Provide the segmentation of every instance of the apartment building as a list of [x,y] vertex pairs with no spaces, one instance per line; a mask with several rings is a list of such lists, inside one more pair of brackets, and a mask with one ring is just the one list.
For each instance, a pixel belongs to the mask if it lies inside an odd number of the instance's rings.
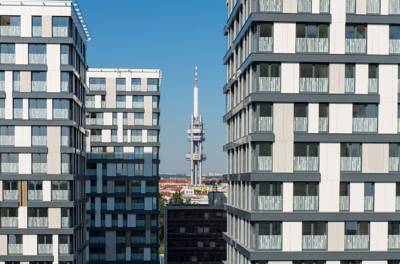
[[396,264],[400,259],[400,166],[399,102],[400,26],[400,0],[227,0],[228,18],[225,29],[229,49],[224,58],[227,68],[227,80],[224,90],[227,100],[225,120],[228,126],[228,140],[224,148],[227,159],[227,177],[229,181],[228,216],[228,230],[225,236],[228,246],[227,263],[241,264],[290,263],[346,264],[353,263]]
[[160,94],[159,90],[161,74],[159,70],[113,69],[88,69],[87,80],[89,84],[89,92],[86,97],[86,106],[87,112],[86,127],[90,132],[90,143],[88,139],[88,158],[86,182],[86,191],[88,198],[87,206],[89,242],[89,263],[96,263],[100,261],[108,263],[159,263],[158,250],[159,245],[158,222],[159,140],[159,108]]
[[0,156],[1,160],[0,173],[0,263],[58,263],[62,264],[83,263],[86,248],[85,227],[84,179],[85,175],[85,157],[83,153],[85,144],[84,115],[84,108],[86,64],[85,50],[89,36],[77,5],[67,1],[23,1],[0,0]]

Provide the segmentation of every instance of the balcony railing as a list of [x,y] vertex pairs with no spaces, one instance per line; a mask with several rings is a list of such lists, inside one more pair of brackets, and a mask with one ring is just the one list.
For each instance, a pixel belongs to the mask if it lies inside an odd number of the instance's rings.
[[42,190],[28,190],[28,200],[43,200],[43,194]]
[[271,37],[260,37],[259,40],[259,44],[258,51],[263,52],[272,52],[273,50],[273,38]]
[[49,255],[53,254],[53,251],[52,244],[38,244],[38,254],[41,255]]
[[68,27],[60,26],[54,26],[53,25],[52,30],[53,37],[68,37]]
[[329,119],[326,117],[320,117],[319,120],[319,132],[328,132],[329,124]]
[[259,196],[258,199],[258,210],[277,211],[278,211],[282,210],[282,206],[283,202],[282,196]]
[[2,162],[1,165],[1,172],[6,173],[17,173],[18,169],[18,163],[12,163]]
[[4,119],[5,117],[5,109],[4,108],[0,108],[0,119]]
[[300,78],[300,92],[322,93],[327,93],[328,91],[329,83],[329,79],[327,78]]
[[389,157],[389,171],[392,172],[396,172],[400,171],[400,157]]
[[32,163],[32,173],[47,173],[47,163]]
[[62,255],[67,255],[71,253],[72,251],[72,246],[69,244],[59,244],[59,254]]
[[0,26],[0,35],[3,36],[20,36],[21,32],[21,30],[20,26]]
[[4,190],[3,193],[3,200],[8,201],[14,201],[18,200],[18,192],[19,194],[18,190]]
[[346,37],[346,53],[366,53],[366,39],[347,39]]
[[106,85],[104,84],[90,84],[89,88],[91,89],[89,90],[96,91],[105,91],[106,89]]
[[282,236],[280,235],[259,235],[258,238],[258,249],[269,250],[280,250],[282,246]]
[[22,255],[23,251],[23,245],[21,244],[8,244],[8,254],[11,255]]
[[15,64],[15,53],[0,53],[0,60],[2,64]]
[[272,126],[273,118],[269,116],[261,116],[257,118],[259,119],[258,120],[257,125],[258,123],[257,131],[262,132],[268,132],[272,131]]
[[390,39],[389,52],[392,54],[396,54],[400,53],[400,39]]
[[297,171],[318,171],[319,167],[319,157],[307,156],[302,157],[300,156],[295,156],[294,159],[294,170]]
[[354,93],[355,91],[355,79],[353,78],[345,78],[345,93]]
[[340,211],[349,211],[350,207],[350,197],[348,196],[340,196],[340,201],[339,205],[340,207]]
[[258,170],[261,171],[271,171],[272,169],[272,156],[259,156],[257,159],[258,166]]
[[35,108],[30,108],[29,111],[29,116],[30,118],[39,119],[47,119],[47,109]]
[[68,119],[69,117],[69,109],[67,108],[54,108],[53,111],[53,119]]
[[0,81],[0,91],[5,91],[5,83],[4,79]]
[[368,83],[368,92],[371,93],[378,93],[378,79],[376,78],[369,78]]
[[374,209],[374,196],[364,196],[364,210],[367,211],[373,211]]
[[40,26],[32,26],[32,36],[34,37],[38,37],[42,36],[42,27]]
[[294,196],[294,210],[303,211],[317,211],[319,207],[319,200],[318,196]]
[[378,121],[377,118],[353,118],[353,132],[377,132]]
[[302,243],[304,251],[305,250],[320,250],[327,249],[327,235],[303,235]]
[[308,53],[308,52],[313,53],[324,53],[328,52],[329,42],[328,38],[296,38],[296,50],[297,52],[301,52]]
[[61,227],[66,228],[70,227],[72,222],[71,221],[70,217],[61,217]]
[[368,0],[367,3],[367,13],[370,14],[380,14],[380,0]]
[[28,56],[29,64],[46,64],[46,54],[34,53],[33,54],[29,54]]
[[[70,82],[68,81],[61,81],[61,91],[63,92],[67,92],[71,91],[70,84]],[[86,107],[90,107],[92,106],[88,106]],[[94,101],[93,104],[94,106]]]
[[48,225],[48,218],[46,217],[28,217],[28,227],[41,228],[47,227]]
[[341,171],[361,171],[361,157],[341,157]]
[[396,250],[400,249],[400,235],[389,235],[388,238],[388,248],[393,250],[394,249],[398,249]]
[[6,228],[11,228],[18,227],[18,217],[1,217],[1,227]]
[[0,138],[0,145],[6,146],[10,146],[14,145],[15,141],[15,136],[5,136],[1,135]]
[[355,13],[356,4],[356,0],[346,0],[346,13],[353,14]]
[[345,235],[345,249],[348,250],[354,250],[352,249],[359,250],[365,250],[369,248],[369,235]]
[[259,80],[259,91],[274,92],[280,92],[281,88],[281,81],[280,77],[260,77]]
[[400,0],[389,0],[389,14],[400,14]]
[[282,0],[260,0],[259,2],[260,8],[260,12],[282,12],[283,4],[282,5]]
[[294,122],[294,131],[297,132],[307,132],[308,130],[308,118],[306,117],[295,117]]
[[43,146],[47,145],[47,136],[32,136],[32,145],[37,146]]
[[329,13],[330,11],[330,0],[320,0],[320,13]]
[[68,201],[70,198],[70,191],[66,190],[53,190],[52,193],[52,200],[59,201]]
[[297,3],[298,13],[311,13],[312,11],[312,0],[298,0]]

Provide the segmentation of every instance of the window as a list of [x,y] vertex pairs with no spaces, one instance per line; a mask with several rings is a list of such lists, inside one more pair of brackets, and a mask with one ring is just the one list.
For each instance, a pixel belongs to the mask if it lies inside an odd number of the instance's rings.
[[70,77],[71,77],[69,72],[61,72],[61,92],[72,92],[71,85]]
[[280,236],[282,233],[282,223],[280,222],[260,222],[259,225],[259,235],[264,236]]
[[70,145],[70,128],[68,127],[62,127],[61,130],[61,145],[67,147],[71,146]]
[[70,117],[70,104],[69,100],[65,99],[53,99],[53,119],[69,119]]
[[157,78],[148,78],[147,81],[147,87],[148,91],[159,91],[159,79]]
[[300,103],[296,103],[294,106],[294,131],[299,132],[304,132],[308,131],[308,105],[306,104]]
[[144,97],[142,96],[133,96],[133,108],[144,108]]
[[0,63],[3,64],[15,64],[15,44],[0,44]]
[[4,71],[0,71],[0,91],[5,91],[5,73]]
[[369,223],[367,222],[361,222],[347,221],[349,222],[345,222],[345,235],[369,235]]
[[355,91],[355,65],[353,64],[346,64],[345,67],[345,93],[354,93]]
[[22,119],[23,117],[23,100],[21,99],[14,99],[13,102],[13,118],[16,119]]
[[69,17],[53,17],[52,20],[52,33],[53,37],[66,37],[70,36],[70,31],[69,29],[70,25],[69,20],[70,22]]
[[47,88],[47,82],[46,84],[47,79],[46,72],[32,72],[31,75],[31,86],[32,92],[45,92]]
[[32,16],[32,37],[41,37],[42,35],[42,17],[40,16]]
[[0,145],[10,146],[14,145],[15,139],[15,127],[13,126],[0,126]]
[[349,211],[350,207],[350,184],[347,182],[341,182],[340,185],[339,196],[340,194],[339,201],[340,211]]
[[260,31],[260,37],[263,38],[271,38],[273,33],[273,25],[271,24],[265,23],[261,23],[259,27]]
[[377,118],[378,112],[378,106],[375,104],[353,104],[353,118]]
[[32,119],[46,119],[47,117],[47,104],[46,99],[29,99],[29,118]]
[[329,104],[325,103],[321,103],[320,105],[319,103],[319,132],[328,132],[328,128],[329,124],[328,119],[329,121]]
[[70,46],[68,45],[60,45],[60,61],[62,65],[66,65],[70,64]]
[[117,95],[116,100],[116,107],[119,108],[126,108],[126,96],[121,95]]
[[131,131],[131,141],[134,142],[142,142],[142,130],[135,129]]
[[35,146],[46,146],[47,144],[47,127],[43,126],[32,126],[32,145]]
[[18,154],[10,153],[2,153],[1,155],[0,153],[1,161],[1,172],[4,173],[17,173],[18,169]]
[[159,108],[159,97],[157,96],[152,96],[152,108],[155,109]]
[[116,78],[116,87],[117,91],[126,91],[126,79],[124,78]]
[[395,172],[400,171],[400,144],[389,144],[389,171],[391,172]]
[[340,185],[340,196],[350,196],[349,185],[349,183],[345,182],[341,182]]
[[280,64],[261,64],[260,67],[260,77],[280,77]]
[[132,78],[131,81],[131,90],[134,91],[140,91],[141,89],[141,79],[139,78]]
[[364,183],[364,210],[367,211],[373,211],[374,207],[374,183],[366,183],[368,182]]
[[147,132],[148,134],[147,138],[147,142],[151,143],[155,143],[158,142],[158,131],[156,130],[149,130]]
[[144,125],[144,113],[134,113],[134,125]]
[[20,20],[20,16],[9,16],[3,15],[1,16],[0,17],[0,36],[20,36],[20,30],[21,32],[20,26],[21,22]]
[[326,229],[327,225],[326,222],[303,222],[302,225],[302,232],[303,236],[318,236],[325,235],[327,234]]
[[46,64],[46,45],[44,44],[29,44],[28,52],[29,56],[29,64]]
[[400,222],[396,221],[397,222],[389,222],[388,225],[388,234],[391,235],[396,235],[396,236],[400,235]]
[[32,172],[35,173],[47,173],[47,154],[32,154]]
[[267,157],[271,157],[272,155],[272,151],[271,144],[269,143],[259,143],[258,146],[259,151],[258,152],[258,156]]
[[281,196],[282,194],[282,183],[278,182],[267,182],[265,183],[260,183],[259,186],[259,195],[262,196]]
[[300,64],[300,78],[328,78],[329,66],[328,64]]
[[296,37],[299,38],[328,38],[329,30],[329,25],[327,24],[307,24],[297,23],[296,26]]
[[71,172],[71,166],[70,161],[71,159],[70,154],[62,154],[61,157],[61,173],[64,174],[70,174]]
[[158,126],[159,124],[159,114],[157,113],[153,113],[152,116],[152,125],[154,126]]
[[5,117],[5,99],[0,99],[0,119],[4,119]]
[[[13,71],[13,91],[18,92],[20,91],[20,72],[18,71]],[[1,75],[0,73],[0,77],[1,79]]]
[[346,25],[345,33],[346,37],[346,39],[365,39],[366,37],[366,26],[364,25]]
[[318,183],[314,183],[296,182],[294,184],[294,196],[318,196]]
[[105,78],[89,78],[89,86],[90,90],[95,91],[105,91],[106,89],[105,84],[106,86],[106,82]]

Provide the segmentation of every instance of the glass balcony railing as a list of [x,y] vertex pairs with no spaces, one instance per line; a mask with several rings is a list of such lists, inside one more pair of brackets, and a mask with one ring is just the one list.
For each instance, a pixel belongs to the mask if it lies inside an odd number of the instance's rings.
[[61,227],[66,228],[71,227],[71,224],[72,222],[70,217],[61,217]]
[[21,32],[21,27],[19,26],[15,26],[9,25],[7,26],[0,26],[0,35],[3,36],[20,36]]
[[258,201],[258,210],[276,211],[280,211],[282,210],[283,200],[282,196],[258,196],[257,203]]
[[260,156],[258,157],[257,158],[257,165],[258,163],[257,169],[260,171],[271,171],[272,169],[272,156]]
[[48,226],[48,218],[46,217],[28,217],[28,227],[39,228],[49,227]]
[[59,244],[59,254],[62,255],[66,255],[71,254],[72,250],[72,246],[69,244]]
[[377,118],[353,118],[353,132],[377,132],[378,121]]
[[43,200],[43,194],[42,190],[28,190],[28,200]]
[[32,163],[32,173],[47,173],[47,163]]
[[318,171],[319,167],[319,157],[307,156],[301,157],[299,156],[295,156],[294,159],[294,170],[297,171]]
[[400,14],[400,0],[389,0],[389,14],[393,15],[396,14]]
[[69,33],[68,27],[62,26],[54,26],[53,25],[52,30],[53,37],[68,37],[68,31]]
[[260,77],[259,80],[259,91],[272,92],[280,92],[281,88],[281,81],[280,77]]
[[389,46],[389,52],[392,54],[396,54],[400,53],[400,39],[390,39]]
[[52,200],[57,201],[68,201],[70,198],[70,191],[66,190],[52,190]]
[[328,132],[329,124],[329,119],[326,117],[320,117],[319,120],[319,132]]
[[303,250],[320,250],[327,249],[327,235],[303,235],[302,240]]
[[369,235],[345,235],[345,249],[348,250],[365,250],[369,249]]
[[353,78],[345,78],[345,92],[348,93],[354,93],[355,91],[355,79]]
[[18,227],[18,217],[1,217],[1,227],[6,228],[13,228]]
[[17,201],[18,199],[18,192],[19,194],[18,190],[4,190],[3,193],[3,200],[8,201]]
[[259,0],[260,12],[282,12],[283,7],[282,0]]
[[258,51],[261,52],[272,52],[273,50],[273,38],[271,37],[260,37],[259,40],[259,44]]
[[41,255],[52,255],[53,253],[53,251],[52,244],[38,244],[38,254]]
[[5,82],[6,81],[2,80],[0,82],[0,91],[5,91]]
[[38,37],[42,36],[42,27],[40,26],[32,26],[32,36],[34,37]]
[[0,53],[0,60],[2,64],[15,64],[15,53]]
[[350,39],[346,38],[346,46],[345,44],[346,53],[366,53],[366,39],[361,38],[359,39]]
[[299,13],[311,13],[312,11],[312,0],[298,0],[297,3],[298,14]]
[[389,157],[389,171],[392,172],[396,172],[400,171],[400,157]]
[[328,50],[329,44],[329,39],[327,38],[296,38],[296,50],[297,52],[301,52],[308,53],[308,52],[313,53],[326,53],[330,50]]
[[380,0],[367,0],[367,13],[370,14],[379,14],[380,12]]
[[378,93],[378,79],[376,78],[369,78],[368,83],[368,92],[371,93]]
[[373,211],[374,209],[374,196],[364,196],[364,211]]
[[350,197],[348,196],[340,196],[339,207],[340,205],[340,211],[349,211],[350,207]]
[[106,85],[104,84],[96,84],[92,83],[91,85],[90,83],[90,90],[95,91],[105,91],[106,89]]
[[101,142],[102,140],[102,135],[91,135],[90,137],[90,141],[93,142]]
[[356,4],[356,0],[346,0],[346,13],[353,14],[355,13]]
[[308,130],[308,118],[306,117],[295,117],[294,122],[294,131],[297,132],[307,132]]
[[32,53],[34,54],[29,54],[28,56],[29,64],[46,64],[46,54]]
[[389,235],[388,238],[388,248],[392,250],[399,250],[400,248],[400,235]]
[[400,211],[400,196],[396,196],[396,211]]
[[361,171],[361,157],[341,157],[341,171]]
[[256,120],[257,126],[257,131],[260,132],[268,132],[272,131],[272,126],[273,118],[269,116],[262,116],[258,117],[258,123]]
[[258,249],[265,250],[281,250],[282,246],[282,236],[280,235],[258,235]]
[[12,163],[2,162],[1,165],[1,172],[4,173],[17,173],[18,171],[18,163]]
[[8,254],[11,255],[22,255],[23,251],[23,245],[21,244],[8,244]]
[[47,109],[35,108],[30,108],[29,111],[29,117],[33,119],[47,119]]
[[47,136],[32,136],[32,145],[37,146],[46,146],[47,144]]
[[322,93],[327,93],[329,88],[329,79],[327,78],[300,78],[300,92]]
[[294,199],[294,210],[303,211],[317,211],[319,206],[319,200],[318,196],[294,196],[293,201]]
[[14,145],[15,141],[15,136],[5,136],[1,135],[0,138],[0,145],[6,146],[10,146]]
[[330,11],[330,0],[320,0],[320,13],[329,13]]

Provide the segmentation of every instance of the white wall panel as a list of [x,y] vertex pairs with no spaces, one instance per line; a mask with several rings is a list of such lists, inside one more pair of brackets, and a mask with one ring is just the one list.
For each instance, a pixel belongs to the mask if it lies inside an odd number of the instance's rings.
[[388,223],[386,222],[371,222],[370,225],[370,251],[387,251],[388,247]]
[[284,93],[299,93],[299,64],[297,63],[282,63],[281,66],[281,92]]
[[282,225],[282,251],[301,251],[302,249],[302,222],[283,222]]
[[380,102],[378,112],[378,133],[397,133],[398,103],[398,94],[397,65],[379,65],[379,86]]
[[275,54],[276,53],[295,53],[296,39],[296,24],[294,23],[274,23],[274,28],[273,26],[274,31],[273,36],[274,34],[274,45],[273,45]]
[[388,55],[389,53],[389,25],[375,25],[369,24],[367,28],[367,54],[382,55]]
[[350,183],[350,212],[363,212],[364,210],[364,183]]
[[329,109],[329,132],[332,133],[352,133],[352,104],[330,104]]

